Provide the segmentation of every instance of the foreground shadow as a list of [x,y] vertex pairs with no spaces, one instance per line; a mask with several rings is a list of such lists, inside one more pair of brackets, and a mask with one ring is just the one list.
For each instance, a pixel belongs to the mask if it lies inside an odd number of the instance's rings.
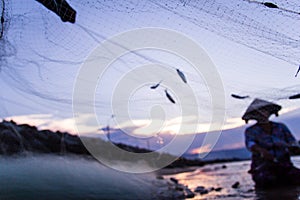
[[267,189],[262,189],[256,188],[255,191],[257,199],[258,200],[268,200],[272,199],[272,200],[276,199],[293,200],[298,200],[300,195],[300,186],[286,186],[282,187],[279,187]]

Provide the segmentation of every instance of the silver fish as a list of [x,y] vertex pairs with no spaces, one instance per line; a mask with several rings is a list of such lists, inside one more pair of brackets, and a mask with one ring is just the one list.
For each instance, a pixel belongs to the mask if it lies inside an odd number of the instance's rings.
[[231,94],[231,95],[233,98],[242,99],[249,98],[248,94],[247,96],[240,96],[235,94]]
[[290,99],[296,99],[300,98],[300,94],[295,94],[297,95],[293,95],[288,98]]
[[180,77],[184,83],[187,83],[187,80],[183,72],[182,72],[178,69],[176,69],[177,72]]
[[159,86],[162,81],[160,81],[160,82],[155,85],[154,85],[149,88],[154,89],[155,89]]
[[166,97],[174,104],[176,103],[174,99],[172,97],[168,92],[169,91],[165,90]]
[[299,67],[295,75],[296,78],[300,70],[300,64]]
[[261,3],[264,5],[269,8],[277,8],[279,7],[275,4],[270,2],[264,2],[266,3]]

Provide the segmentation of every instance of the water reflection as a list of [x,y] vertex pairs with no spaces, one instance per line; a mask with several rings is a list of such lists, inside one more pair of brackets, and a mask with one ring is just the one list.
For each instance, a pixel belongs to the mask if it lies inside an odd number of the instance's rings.
[[[192,199],[237,199],[235,200],[242,199],[264,200],[277,199],[294,200],[299,199],[300,193],[300,186],[294,187],[277,188],[270,190],[260,190],[254,188],[254,183],[251,178],[250,174],[247,173],[250,167],[250,161],[245,161],[241,162],[236,162],[232,163],[220,164],[209,165],[202,167],[200,167],[196,170],[192,172],[188,172],[179,174],[166,176],[165,178],[168,179],[172,177],[178,179],[179,183],[188,186],[193,192],[199,185],[204,187],[210,192],[207,194],[194,193],[197,195]],[[299,167],[300,161],[300,157],[294,157],[293,160],[294,164]],[[235,188],[232,188],[232,185],[237,182],[240,182],[239,187]],[[213,189],[216,188],[223,188],[217,191]]]

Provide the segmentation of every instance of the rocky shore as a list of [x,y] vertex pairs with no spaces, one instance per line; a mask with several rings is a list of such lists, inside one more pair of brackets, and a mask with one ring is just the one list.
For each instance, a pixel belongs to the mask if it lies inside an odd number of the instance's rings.
[[26,151],[28,152],[47,153],[66,153],[83,154],[88,155],[88,152],[82,143],[79,137],[67,133],[59,132],[60,131],[55,132],[48,130],[38,130],[37,127],[24,124],[18,125],[13,121],[3,121],[0,125],[0,154],[5,155],[19,154]]
[[[0,124],[0,155],[10,156],[11,155],[21,155],[27,152],[37,153],[58,154],[62,155],[65,154],[75,154],[80,155],[87,156],[91,157],[90,153],[85,147],[80,137],[76,135],[72,135],[66,132],[55,131],[45,130],[38,130],[37,127],[26,124],[22,124],[18,125],[13,121],[7,121],[3,120]],[[194,166],[202,166],[206,164],[216,163],[220,162],[224,162],[239,161],[239,159],[224,160],[204,161],[198,159],[192,160],[181,157],[177,159],[173,156],[175,161],[171,164],[166,167],[169,168],[182,168]],[[128,145],[117,143],[116,146],[129,152],[140,153],[145,153],[152,151],[145,149]],[[89,140],[91,140],[101,147],[103,151],[108,150],[106,149],[108,142],[98,139],[93,138]],[[107,159],[111,159],[118,158],[119,155],[114,155],[114,152],[108,152],[107,155]],[[172,155],[166,154],[157,156],[161,159],[172,156]]]

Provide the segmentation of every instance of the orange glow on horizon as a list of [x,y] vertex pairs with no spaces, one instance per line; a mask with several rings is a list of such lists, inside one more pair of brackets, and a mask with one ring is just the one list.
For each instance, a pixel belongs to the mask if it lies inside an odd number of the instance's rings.
[[206,145],[198,148],[195,148],[190,151],[188,152],[192,154],[197,154],[206,153],[211,151],[211,146],[210,145]]

